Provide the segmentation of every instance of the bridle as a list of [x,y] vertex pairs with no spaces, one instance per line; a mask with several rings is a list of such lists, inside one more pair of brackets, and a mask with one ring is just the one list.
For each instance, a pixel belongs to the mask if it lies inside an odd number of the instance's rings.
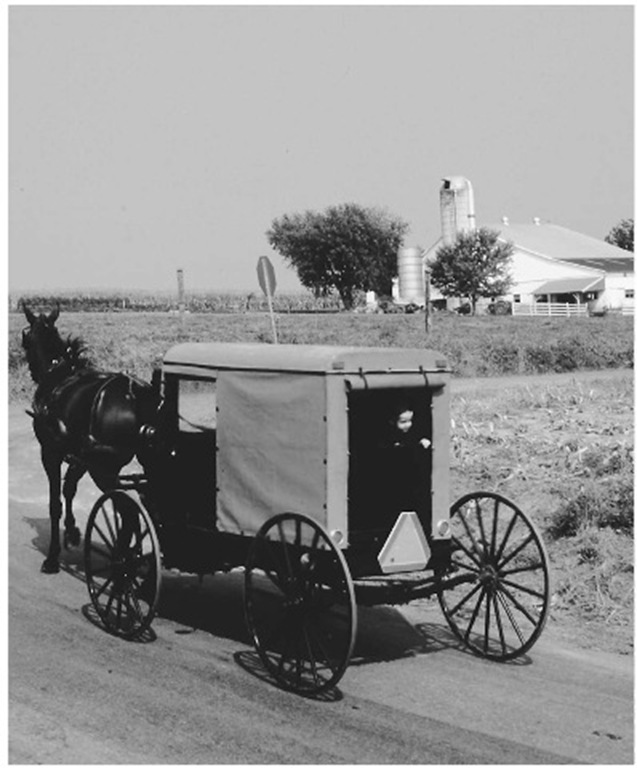
[[[72,350],[70,346],[66,346],[64,350],[51,358],[48,363],[43,363],[43,355],[34,352],[33,337],[33,327],[30,325],[22,329],[22,345],[25,350],[31,371],[37,370],[40,382],[49,377],[61,366],[66,363]],[[62,341],[58,336],[61,346],[64,346]]]

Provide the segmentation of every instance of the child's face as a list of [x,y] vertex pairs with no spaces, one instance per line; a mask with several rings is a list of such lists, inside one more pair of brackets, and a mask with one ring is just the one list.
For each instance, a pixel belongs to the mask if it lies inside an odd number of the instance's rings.
[[413,411],[409,410],[405,410],[399,414],[395,423],[397,430],[405,434],[410,431],[413,425],[413,419],[414,415]]

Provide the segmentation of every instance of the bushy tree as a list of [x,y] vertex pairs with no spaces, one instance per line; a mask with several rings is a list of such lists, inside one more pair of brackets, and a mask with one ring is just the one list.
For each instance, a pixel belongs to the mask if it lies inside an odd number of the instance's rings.
[[498,241],[499,233],[487,228],[458,233],[455,243],[441,246],[428,265],[431,283],[446,297],[469,297],[474,315],[477,299],[481,297],[496,298],[507,293],[512,283],[512,278],[508,272],[514,246],[511,242],[502,243]]
[[274,220],[266,236],[269,242],[297,272],[300,282],[317,295],[326,295],[336,289],[346,309],[353,307],[354,292],[358,289],[375,291],[380,294],[391,294],[392,278],[396,273],[397,253],[409,226],[399,218],[377,208],[367,208],[351,203],[328,207],[324,212],[306,211],[302,213],[287,214]]
[[622,249],[633,252],[634,250],[634,219],[623,219],[614,227],[611,230],[605,238],[605,241]]

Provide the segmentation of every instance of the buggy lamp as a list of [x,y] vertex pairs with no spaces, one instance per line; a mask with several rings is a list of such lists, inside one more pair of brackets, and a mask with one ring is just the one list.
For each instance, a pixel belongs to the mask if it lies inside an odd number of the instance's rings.
[[440,537],[445,537],[449,535],[450,529],[450,524],[448,520],[440,520],[437,526],[437,532]]
[[330,532],[330,537],[334,543],[338,546],[343,542],[344,538],[343,532],[339,529],[335,529]]

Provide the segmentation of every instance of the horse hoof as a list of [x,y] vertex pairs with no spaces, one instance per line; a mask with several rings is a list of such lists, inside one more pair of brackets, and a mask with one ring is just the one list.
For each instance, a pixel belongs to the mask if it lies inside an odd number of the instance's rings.
[[64,547],[67,548],[71,547],[75,547],[79,545],[81,540],[81,533],[78,528],[75,528],[64,531]]
[[50,574],[54,574],[59,572],[60,568],[58,562],[50,562],[48,559],[43,562],[41,569],[42,573]]

